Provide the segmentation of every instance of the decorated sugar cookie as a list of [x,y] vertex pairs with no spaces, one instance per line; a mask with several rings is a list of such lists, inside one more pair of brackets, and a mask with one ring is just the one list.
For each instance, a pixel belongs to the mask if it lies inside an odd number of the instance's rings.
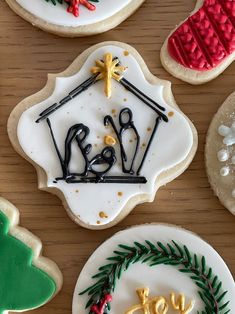
[[41,255],[42,244],[38,238],[25,229],[18,226],[19,220],[19,212],[13,205],[0,197],[0,270],[0,296],[1,294],[0,311],[1,314],[6,314],[10,312],[21,312],[37,308],[50,301],[60,289],[62,284],[62,275],[55,263]]
[[227,98],[227,99],[218,111],[212,121],[208,131],[205,154],[207,172],[211,186],[223,205],[227,208],[235,215],[235,92]]
[[111,313],[116,314],[120,313],[131,314],[139,313],[154,314],[202,314],[206,313],[215,314],[235,313],[235,285],[232,276],[223,260],[213,248],[193,233],[174,226],[153,224],[133,227],[127,230],[119,232],[100,246],[91,256],[80,273],[74,293],[72,314],[84,313],[97,314]]
[[131,15],[145,0],[120,0],[116,1],[104,0],[35,0],[31,1],[27,0],[5,0],[15,12],[34,26],[38,27],[41,29],[58,35],[71,37],[92,35],[104,32],[115,27]]
[[176,77],[192,84],[199,84],[207,82],[213,79],[223,72],[235,59],[235,0],[197,0],[196,7],[187,19],[183,22],[172,32],[163,45],[161,52],[161,61],[166,70]]
[[143,60],[133,48],[125,44],[109,42],[97,45],[85,51],[65,72],[55,75],[50,75],[46,86],[42,91],[23,100],[12,113],[9,119],[8,130],[11,141],[18,152],[35,165],[39,178],[39,187],[56,194],[60,197],[73,220],[85,227],[93,229],[107,228],[115,224],[127,215],[137,203],[152,201],[158,188],[173,179],[185,170],[193,158],[197,145],[197,137],[195,129],[192,124],[176,105],[172,95],[169,82],[160,80],[149,72]]

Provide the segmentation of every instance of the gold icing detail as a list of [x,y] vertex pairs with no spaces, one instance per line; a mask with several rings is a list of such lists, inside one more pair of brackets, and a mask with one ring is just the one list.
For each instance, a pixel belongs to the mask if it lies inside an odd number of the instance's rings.
[[112,146],[116,145],[117,141],[116,140],[113,136],[109,135],[106,135],[104,138],[104,143],[107,145]]
[[111,53],[106,53],[104,56],[104,61],[100,60],[96,60],[96,66],[95,66],[91,68],[91,72],[94,74],[98,74],[97,78],[95,79],[100,80],[104,80],[105,82],[105,86],[104,91],[106,96],[110,99],[112,92],[111,80],[114,79],[118,81],[122,79],[122,75],[126,68],[122,66],[118,65],[119,61],[116,57],[113,61],[113,57]]
[[185,295],[183,294],[179,294],[178,298],[176,300],[176,296],[174,292],[172,292],[171,295],[171,301],[172,305],[175,310],[179,310],[179,313],[182,314],[187,314],[191,312],[194,306],[194,302],[192,299],[188,305],[185,305]]
[[171,117],[175,114],[173,113],[175,112],[171,111],[169,112],[168,113],[168,117]]
[[108,218],[108,216],[105,212],[101,211],[99,214],[99,217],[102,218]]
[[136,312],[142,310],[142,313],[147,314],[166,314],[168,310],[168,305],[166,299],[163,297],[157,297],[149,298],[149,288],[139,288],[141,289],[137,289],[137,292],[140,302],[141,303],[133,306],[124,313],[127,314],[131,314]]
[[[162,296],[158,296],[150,298],[149,295],[149,288],[145,287],[146,288],[140,288],[136,290],[136,292],[139,298],[140,302],[140,304],[134,305],[125,312],[125,314],[132,314],[140,311],[144,314],[167,314],[169,307],[168,303],[166,298]],[[194,300],[191,300],[189,304],[187,306],[185,303],[185,295],[183,294],[179,294],[178,298],[176,300],[176,295],[173,291],[170,296],[171,306],[172,304],[173,309],[178,311],[177,312],[180,314],[189,314],[192,310],[194,307]]]

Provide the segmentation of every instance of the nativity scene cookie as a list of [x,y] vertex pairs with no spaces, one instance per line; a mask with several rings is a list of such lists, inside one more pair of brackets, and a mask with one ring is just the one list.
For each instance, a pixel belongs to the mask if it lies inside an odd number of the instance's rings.
[[124,231],[119,232],[101,245],[91,256],[80,273],[74,293],[72,314],[121,314],[136,314],[140,313],[151,314],[223,314],[235,312],[235,286],[233,278],[225,263],[216,251],[208,244],[196,235],[178,227],[160,224],[153,224],[133,227]]
[[116,1],[106,0],[35,0],[31,1],[27,0],[6,0],[9,6],[20,16],[35,26],[41,29],[61,36],[72,37],[77,37],[98,34],[109,30],[117,26],[138,9],[145,0],[120,0]]
[[92,229],[103,229],[114,225],[126,216],[137,204],[153,200],[157,189],[182,173],[189,166],[197,147],[197,133],[191,122],[179,109],[174,101],[169,82],[160,80],[151,74],[139,54],[131,47],[125,44],[114,42],[107,42],[92,47],[79,56],[67,70],[57,75],[50,75],[45,88],[38,93],[25,99],[13,110],[8,123],[8,132],[12,143],[16,150],[36,167],[38,175],[40,188],[56,194],[60,197],[71,218],[80,225]]
[[235,59],[235,0],[198,0],[194,10],[187,19],[178,26],[170,35],[166,40],[161,50],[161,60],[163,65],[169,73],[182,80],[192,84],[200,84],[205,83],[215,78],[225,70]]
[[215,193],[218,197],[223,205],[235,215],[235,93],[232,93],[227,99],[215,115],[208,130],[205,153],[206,167],[210,183]]
[[31,310],[39,307],[50,301],[61,288],[62,284],[62,274],[55,263],[41,255],[42,245],[39,239],[27,230],[18,226],[19,220],[19,212],[13,205],[0,197],[0,270],[0,296],[1,294],[0,311],[1,314],[6,314],[10,312],[21,312]]

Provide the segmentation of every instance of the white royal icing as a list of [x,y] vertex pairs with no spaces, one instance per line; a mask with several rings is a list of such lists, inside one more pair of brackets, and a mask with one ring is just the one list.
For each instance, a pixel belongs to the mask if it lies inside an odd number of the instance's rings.
[[103,21],[108,18],[111,17],[127,6],[132,0],[120,0],[116,1],[106,0],[102,0],[98,3],[94,2],[90,2],[96,5],[96,11],[91,11],[84,7],[85,6],[80,5],[80,16],[76,17],[66,11],[68,5],[64,3],[63,5],[59,4],[59,3],[55,6],[45,0],[16,0],[23,8],[32,14],[45,21],[56,25],[77,27],[80,26],[87,25]]
[[[44,170],[47,175],[47,186],[59,189],[63,194],[72,213],[84,223],[90,225],[104,225],[110,223],[121,213],[127,202],[135,196],[147,194],[150,198],[154,197],[156,180],[159,174],[177,165],[186,159],[193,145],[193,135],[188,121],[184,115],[175,110],[164,101],[163,94],[163,86],[150,84],[145,78],[140,66],[134,57],[130,54],[126,56],[122,48],[115,46],[105,46],[98,49],[90,55],[78,73],[70,77],[57,77],[54,91],[49,98],[33,106],[24,112],[20,118],[17,131],[19,142],[26,155]],[[90,76],[90,69],[94,64],[96,59],[101,60],[106,52],[111,53],[119,58],[122,64],[128,67],[124,77],[161,105],[166,108],[166,114],[174,112],[168,123],[161,122],[155,135],[145,163],[140,174],[147,178],[147,184],[117,184],[91,183],[83,184],[79,183],[69,184],[63,181],[54,182],[55,178],[63,174],[55,150],[46,121],[35,123],[40,113],[51,105],[59,101]],[[141,147],[135,163],[139,165],[150,137],[149,128],[153,128],[156,117],[152,110],[136,97],[125,89],[117,81],[112,80],[112,96],[109,100],[104,93],[104,82],[100,81],[62,107],[49,117],[54,130],[56,139],[63,156],[65,138],[69,128],[76,123],[83,123],[91,129],[87,142],[93,145],[91,156],[101,152],[104,146],[103,139],[105,135],[110,134],[112,129],[108,129],[103,125],[104,116],[111,113],[113,109],[117,112],[117,117],[113,116],[115,123],[118,124],[118,117],[120,110],[127,106],[132,110],[134,123],[139,132],[141,139]],[[73,146],[72,168],[74,172],[81,171],[84,166],[78,147]],[[118,144],[115,148],[118,161],[108,175],[117,175],[121,172],[120,153]],[[133,144],[129,143],[126,155],[133,154]],[[106,213],[100,218],[100,212]]]
[[[207,267],[213,268],[213,274],[217,275],[219,279],[222,283],[223,291],[228,291],[225,297],[226,301],[230,301],[229,306],[231,313],[235,313],[235,287],[233,278],[228,268],[223,260],[220,256],[210,245],[194,234],[178,227],[162,225],[141,225],[119,232],[99,246],[96,251],[92,254],[83,268],[78,278],[74,293],[73,300],[72,314],[77,314],[81,313],[85,314],[89,313],[89,309],[85,310],[85,305],[88,300],[87,294],[83,295],[78,294],[97,281],[90,278],[97,273],[99,267],[110,263],[105,259],[114,255],[113,251],[118,250],[118,244],[124,244],[132,247],[134,241],[143,243],[148,240],[155,244],[159,241],[164,244],[169,243],[173,240],[182,245],[186,245],[191,253],[195,253],[199,256],[205,256]],[[150,296],[162,295],[166,297],[173,291],[177,293],[185,293],[186,301],[191,300],[195,300],[194,308],[190,314],[201,313],[204,308],[201,300],[198,294],[198,286],[190,279],[190,275],[179,272],[177,267],[168,265],[159,265],[151,267],[141,263],[135,263],[130,266],[128,270],[122,273],[120,280],[117,280],[115,291],[112,293],[113,299],[111,303],[111,309],[110,313],[117,314],[122,314],[133,305],[139,303],[136,293],[136,288],[149,287],[150,291]],[[179,312],[169,308],[168,314],[175,314]],[[144,313],[138,310],[136,313]]]
[[[221,162],[227,162],[226,166],[223,166],[220,170],[220,175],[224,177],[228,176],[230,174],[234,177],[235,154],[234,156],[235,151],[234,147],[235,141],[235,121],[233,121],[230,127],[224,125],[220,125],[218,128],[218,132],[223,138],[223,143],[226,147],[218,151],[217,156],[218,160]],[[235,189],[233,189],[232,192],[232,197],[235,197]]]

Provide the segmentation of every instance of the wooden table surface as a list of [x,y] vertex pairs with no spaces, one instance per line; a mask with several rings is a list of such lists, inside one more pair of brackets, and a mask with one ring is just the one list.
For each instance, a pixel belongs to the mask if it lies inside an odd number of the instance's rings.
[[[95,248],[116,232],[132,225],[143,223],[162,222],[180,225],[198,234],[211,244],[222,256],[235,276],[235,218],[219,202],[210,188],[205,171],[204,160],[204,149],[206,133],[210,122],[214,114],[229,94],[235,90],[235,64],[231,65],[222,75],[213,81],[203,86],[191,86],[172,77],[162,68],[159,57],[159,51],[164,40],[174,26],[187,16],[194,7],[194,0],[147,0],[143,6],[131,17],[115,29],[104,34],[87,38],[67,39],[48,34],[33,27],[12,12],[3,0],[0,1],[0,119],[0,195],[12,202],[21,210],[21,224],[40,237],[44,245],[44,254],[57,262],[64,275],[64,283],[62,291],[50,303],[39,309],[34,311],[35,314],[70,314],[74,287],[81,268]],[[113,40],[127,42],[137,49],[142,55],[153,74],[163,79],[171,80],[173,84],[173,92],[178,104],[186,115],[194,122],[199,134],[199,147],[195,158],[188,170],[175,180],[159,190],[154,202],[137,206],[127,218],[116,226],[110,229],[102,231],[89,231],[78,226],[69,219],[59,199],[55,196],[38,190],[36,173],[33,167],[15,152],[9,141],[6,128],[8,116],[16,104],[26,97],[40,90],[46,82],[47,73],[58,72],[63,70],[85,49],[92,45],[107,40]]]

